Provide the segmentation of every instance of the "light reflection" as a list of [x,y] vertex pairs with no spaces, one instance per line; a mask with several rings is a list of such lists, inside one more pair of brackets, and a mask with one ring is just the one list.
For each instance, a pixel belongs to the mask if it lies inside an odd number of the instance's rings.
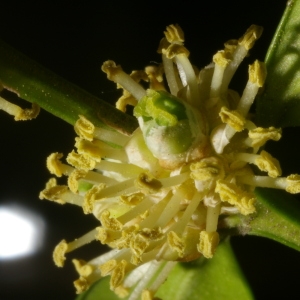
[[5,260],[18,258],[30,255],[34,253],[42,246],[45,227],[44,221],[37,214],[17,205],[4,206],[0,206],[0,260]]

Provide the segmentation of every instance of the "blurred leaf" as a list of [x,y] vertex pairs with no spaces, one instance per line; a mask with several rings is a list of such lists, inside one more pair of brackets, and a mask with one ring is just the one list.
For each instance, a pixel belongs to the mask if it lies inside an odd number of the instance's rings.
[[258,200],[256,205],[257,215],[255,216],[246,216],[238,215],[227,217],[225,220],[226,225],[231,228],[237,227],[238,233],[244,235],[246,234],[259,236],[268,238],[300,251],[300,203],[291,195],[281,190],[262,188],[256,188],[255,192]]
[[[178,263],[173,270],[166,281],[158,291],[157,296],[165,300],[220,300],[244,299],[243,300],[253,299],[251,292],[236,261],[228,239],[220,244],[213,259],[208,260],[203,258],[190,263]],[[77,300],[97,300],[101,299],[110,300],[120,300],[109,288],[109,278],[105,278],[95,284],[86,292],[78,297]]]
[[131,134],[137,126],[137,122],[135,118],[121,112],[112,106],[69,82],[43,67],[0,40],[0,80],[4,88],[15,93],[21,98],[30,102],[35,103],[47,111],[73,125],[81,114],[88,118],[95,126],[105,126],[105,124],[129,134]]
[[257,111],[256,116],[258,121],[261,126],[275,126],[279,127],[300,126],[300,35],[300,0],[291,0],[287,2],[287,7],[278,27],[271,44],[265,60],[267,67],[268,75],[265,83],[263,92],[257,101]]

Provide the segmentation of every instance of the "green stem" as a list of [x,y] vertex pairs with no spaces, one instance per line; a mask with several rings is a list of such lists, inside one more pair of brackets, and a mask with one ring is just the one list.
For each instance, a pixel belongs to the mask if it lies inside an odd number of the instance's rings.
[[94,96],[46,69],[0,40],[0,76],[1,82],[5,89],[9,90],[17,94],[19,97],[32,103],[36,103],[42,108],[54,115],[73,125],[78,118],[79,114],[83,115],[97,126],[103,126],[108,125],[127,134],[131,134],[137,126],[136,119],[119,111],[107,103]]

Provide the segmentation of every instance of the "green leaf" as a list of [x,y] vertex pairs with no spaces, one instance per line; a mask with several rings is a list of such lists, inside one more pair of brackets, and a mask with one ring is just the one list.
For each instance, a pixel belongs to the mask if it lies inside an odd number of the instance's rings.
[[[178,263],[169,276],[166,282],[162,285],[157,294],[157,297],[167,300],[220,300],[244,299],[243,300],[253,299],[251,292],[236,261],[228,239],[220,244],[213,259],[208,260],[203,258],[193,262],[184,264]],[[77,300],[97,300],[101,298],[108,300],[120,300],[116,295],[109,290],[109,278],[105,278],[95,284],[86,292],[78,297]]]
[[125,114],[114,108],[114,107],[74,85],[38,64],[0,40],[0,80],[4,88],[15,93],[21,98],[30,102],[35,103],[47,111],[73,125],[78,118],[78,115],[83,115],[91,121],[95,126],[103,126],[107,125],[120,130],[125,133],[130,134],[137,128],[137,122],[135,118]]
[[288,1],[287,7],[276,32],[265,59],[268,73],[263,92],[257,101],[257,119],[261,126],[275,126],[280,127],[299,126],[300,124],[300,36],[300,0]]
[[243,234],[254,235],[268,238],[300,251],[300,203],[291,195],[281,190],[277,190],[264,188],[256,188],[256,195],[258,200],[256,205],[257,215],[255,216],[246,216],[238,215],[229,217],[225,219],[225,222],[228,227],[237,227],[239,234]]

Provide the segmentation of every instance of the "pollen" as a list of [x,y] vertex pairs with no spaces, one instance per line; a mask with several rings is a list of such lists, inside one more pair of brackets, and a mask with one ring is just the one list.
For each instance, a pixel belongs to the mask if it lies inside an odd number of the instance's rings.
[[232,77],[262,32],[262,27],[252,25],[240,39],[226,42],[225,47],[212,56],[212,63],[200,70],[193,66],[189,58],[189,52],[185,45],[183,30],[177,25],[169,25],[157,51],[162,55],[162,63],[127,74],[114,61],[106,61],[101,68],[122,92],[116,107],[125,112],[128,105],[134,106],[133,113],[140,125],[131,136],[126,136],[112,128],[95,126],[84,116],[79,116],[75,126],[76,138],[75,149],[67,157],[67,163],[62,162],[62,154],[54,153],[47,158],[49,172],[59,177],[66,177],[67,185],[57,185],[56,180],[52,178],[40,194],[40,199],[47,199],[62,204],[68,203],[80,206],[85,214],[93,214],[100,225],[72,242],[61,241],[54,251],[54,260],[57,266],[63,266],[67,253],[93,241],[109,246],[111,250],[89,261],[72,260],[80,278],[74,282],[77,293],[85,291],[95,282],[105,276],[110,276],[110,288],[120,297],[128,296],[128,300],[154,299],[157,291],[178,261],[187,262],[203,256],[207,259],[214,259],[214,255],[218,250],[220,225],[219,219],[228,214],[255,215],[256,197],[254,191],[256,187],[283,189],[291,193],[300,193],[300,176],[296,174],[281,178],[282,172],[279,161],[261,148],[269,140],[278,141],[281,137],[281,129],[272,127],[266,128],[257,127],[251,118],[249,111],[259,90],[263,85],[267,75],[264,63],[256,61],[249,66],[247,83],[241,95],[229,88]]

